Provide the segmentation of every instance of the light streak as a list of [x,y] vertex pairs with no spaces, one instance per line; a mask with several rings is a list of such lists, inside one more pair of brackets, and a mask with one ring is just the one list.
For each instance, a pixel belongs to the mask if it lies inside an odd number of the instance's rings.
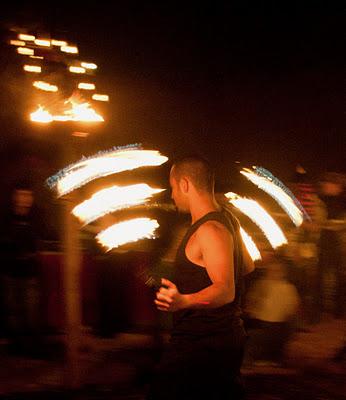
[[281,188],[293,201],[295,204],[299,209],[307,220],[311,220],[310,216],[308,214],[302,205],[299,201],[294,195],[290,189],[286,186],[268,170],[262,167],[259,167],[255,166],[254,169],[257,175],[261,176],[271,181],[277,186]]
[[66,46],[67,46],[67,42],[65,41],[58,40],[52,39],[51,42],[52,45],[55,46],[61,47]]
[[253,261],[261,260],[262,258],[257,246],[256,245],[251,236],[241,227],[240,228],[240,234],[243,242],[246,248],[250,255],[250,256]]
[[35,81],[34,83],[33,81],[33,86],[37,88],[38,89],[45,91],[53,92],[57,92],[58,91],[58,87],[54,85],[52,85],[46,82],[42,81]]
[[109,97],[108,95],[100,94],[93,94],[92,97],[93,100],[100,101],[108,102],[109,101]]
[[17,53],[23,55],[34,55],[34,50],[26,47],[18,47],[17,49]]
[[16,46],[24,46],[27,44],[23,41],[19,40],[10,40],[10,44]]
[[24,65],[23,69],[27,72],[40,73],[41,73],[42,69],[41,66],[28,65]]
[[82,61],[81,66],[87,69],[97,69],[97,65],[93,63],[83,62]]
[[66,45],[68,46],[61,46],[60,50],[63,52],[74,54],[78,54],[78,48],[75,46],[70,46]]
[[107,251],[125,244],[135,242],[141,239],[145,238],[150,239],[155,237],[155,231],[159,226],[157,220],[153,220],[148,218],[137,218],[125,221],[115,224],[101,232],[96,236],[96,240],[103,246],[107,248]]
[[273,218],[269,215],[267,211],[254,200],[240,197],[234,193],[230,192],[224,195],[229,199],[229,202],[246,215],[260,228],[267,238],[271,245],[274,249],[279,247],[288,242],[284,234]]
[[78,89],[85,90],[95,90],[95,84],[91,83],[84,83],[82,82],[78,84]]
[[34,42],[36,45],[44,47],[50,47],[51,45],[51,44],[50,40],[44,39],[35,39]]
[[109,151],[80,161],[64,169],[46,181],[51,188],[56,188],[58,196],[62,196],[78,188],[95,179],[117,173],[125,171],[133,170],[137,168],[149,166],[157,166],[166,162],[168,158],[162,155],[158,151],[152,150],[144,150],[131,147],[133,148],[122,148]]
[[27,34],[19,34],[18,37],[20,40],[27,41],[33,41],[35,40],[35,36]]
[[73,73],[77,73],[81,74],[86,72],[86,69],[82,67],[74,66],[70,66],[69,69],[70,72]]
[[115,186],[101,190],[96,193],[89,199],[76,206],[72,211],[72,212],[79,220],[85,224],[87,224],[109,213],[133,206],[145,203],[155,194],[162,192],[164,189],[156,189],[152,188],[146,184],[140,183],[142,184],[137,184],[123,187]]

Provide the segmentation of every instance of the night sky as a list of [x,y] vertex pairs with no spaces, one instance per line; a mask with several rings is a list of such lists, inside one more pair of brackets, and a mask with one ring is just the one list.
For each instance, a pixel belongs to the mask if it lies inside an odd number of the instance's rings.
[[[311,7],[280,2],[275,5],[238,5],[244,2],[214,2],[187,4],[180,2],[122,2],[111,6],[101,2],[73,8],[69,5],[50,5],[45,8],[34,4],[8,9],[4,14],[3,33],[8,23],[36,26],[56,37],[77,42],[81,56],[98,64],[97,83],[101,90],[109,94],[111,101],[103,111],[107,122],[89,138],[86,147],[90,153],[116,145],[141,142],[147,146],[159,149],[170,157],[191,153],[201,153],[215,164],[220,179],[227,183],[238,160],[243,166],[262,165],[284,180],[292,179],[296,164],[300,162],[313,178],[325,170],[346,171],[345,148],[343,11],[327,2],[315,2]],[[2,163],[25,156],[40,158],[42,163],[53,168],[54,146],[51,133],[38,132],[27,120],[21,90],[8,82],[14,82],[15,68],[11,65],[10,48],[2,42],[2,74],[1,85]]]

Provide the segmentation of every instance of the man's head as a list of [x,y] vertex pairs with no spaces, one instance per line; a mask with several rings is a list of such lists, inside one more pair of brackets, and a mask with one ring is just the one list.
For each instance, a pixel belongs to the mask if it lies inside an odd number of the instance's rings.
[[191,196],[213,196],[214,192],[214,173],[206,160],[198,156],[189,156],[176,161],[171,168],[170,177],[170,183],[172,190],[172,197],[179,211],[187,212],[190,211],[190,204]]

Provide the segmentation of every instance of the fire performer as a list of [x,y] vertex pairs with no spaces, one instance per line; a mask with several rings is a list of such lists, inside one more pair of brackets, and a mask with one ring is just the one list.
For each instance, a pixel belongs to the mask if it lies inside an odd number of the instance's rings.
[[170,172],[170,183],[172,190],[172,197],[179,212],[191,213],[192,223],[181,243],[176,254],[174,283],[166,279],[162,279],[162,285],[157,293],[155,302],[158,309],[165,312],[173,312],[173,326],[170,343],[158,366],[147,399],[190,399],[215,399],[242,398],[243,392],[240,377],[240,369],[242,361],[245,333],[240,315],[240,295],[243,275],[252,271],[254,267],[251,257],[245,248],[239,234],[239,224],[235,218],[220,207],[214,197],[214,175],[207,161],[194,155],[175,162]]

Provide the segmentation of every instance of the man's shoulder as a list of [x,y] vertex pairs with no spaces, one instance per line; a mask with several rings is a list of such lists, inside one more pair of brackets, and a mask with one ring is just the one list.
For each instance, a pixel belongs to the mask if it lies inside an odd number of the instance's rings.
[[217,220],[208,220],[200,226],[196,232],[196,236],[202,240],[204,239],[206,240],[214,238],[227,238],[231,237],[231,235],[229,231],[225,225],[221,222]]

